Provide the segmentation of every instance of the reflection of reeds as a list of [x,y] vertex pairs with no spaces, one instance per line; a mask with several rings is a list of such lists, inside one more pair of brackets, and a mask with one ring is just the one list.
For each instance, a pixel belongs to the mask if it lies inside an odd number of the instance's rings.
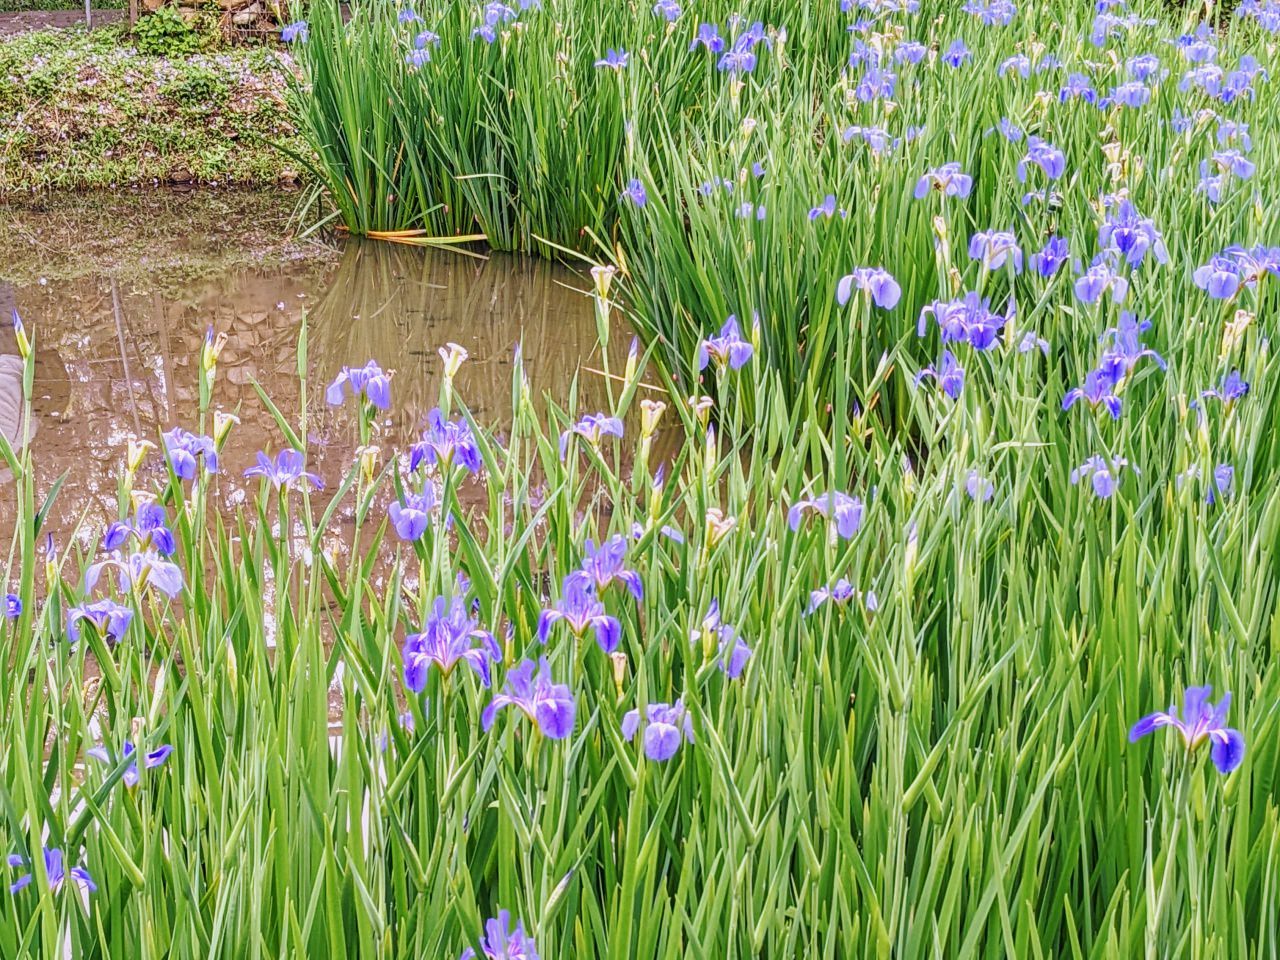
[[[577,291],[586,285],[564,268],[547,262],[496,254],[483,261],[448,252],[423,250],[379,243],[352,241],[346,245],[337,274],[312,312],[310,341],[317,379],[330,380],[342,366],[372,358],[397,371],[393,391],[398,427],[413,429],[437,400],[442,369],[437,350],[449,341],[462,344],[471,354],[456,382],[476,416],[490,422],[510,419],[512,360],[516,346],[522,344],[534,392],[549,391],[563,399],[580,367],[600,367],[591,300]],[[596,374],[583,374],[580,405],[598,406],[605,390]],[[618,334],[610,340],[610,365],[620,370],[630,338]]]

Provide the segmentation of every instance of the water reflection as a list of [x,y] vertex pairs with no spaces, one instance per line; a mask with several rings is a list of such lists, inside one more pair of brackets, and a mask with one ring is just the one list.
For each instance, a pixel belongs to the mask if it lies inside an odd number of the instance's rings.
[[[250,264],[227,261],[225,231],[211,250],[191,234],[155,253],[166,269],[149,271],[104,255],[101,270],[80,258],[73,276],[39,276],[50,236],[43,222],[28,231],[41,242],[0,259],[0,308],[16,307],[38,340],[32,449],[42,493],[64,472],[68,473],[56,514],[64,530],[85,516],[93,527],[115,513],[117,474],[129,438],[151,438],[174,425],[197,426],[196,364],[207,327],[229,337],[220,361],[216,405],[242,419],[230,439],[214,494],[230,506],[245,499],[240,474],[258,448],[278,449],[283,441],[251,384],[258,380],[287,416],[299,413],[296,341],[304,310],[308,317],[310,390],[308,420],[315,468],[330,482],[345,472],[354,448],[350,413],[336,414],[323,407],[323,387],[342,365],[374,359],[393,371],[393,407],[383,426],[382,443],[399,446],[417,432],[438,395],[441,366],[437,350],[452,340],[472,354],[456,382],[480,422],[503,423],[511,416],[513,357],[519,342],[533,389],[563,400],[580,369],[603,367],[585,281],[561,267],[497,255],[481,260],[453,253],[357,242],[335,248],[292,248],[285,258],[266,251]],[[12,331],[0,331],[0,431],[20,436],[14,392],[20,373]],[[604,380],[594,373],[581,373],[578,406],[593,409],[604,403]],[[630,335],[616,330],[610,341],[610,365],[621,370]],[[149,221],[147,229],[162,238],[165,229]],[[128,213],[117,217],[121,230],[129,230]]]

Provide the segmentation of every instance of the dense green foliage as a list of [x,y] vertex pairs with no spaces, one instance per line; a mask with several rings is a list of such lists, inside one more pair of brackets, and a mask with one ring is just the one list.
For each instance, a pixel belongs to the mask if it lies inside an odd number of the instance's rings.
[[[902,284],[907,322],[870,326],[859,347],[873,358],[899,343],[922,303],[973,282],[964,247],[974,230],[1015,226],[1029,252],[1052,230],[1071,239],[1073,257],[1089,261],[1101,193],[1126,189],[1140,210],[1163,228],[1176,263],[1197,264],[1228,243],[1244,243],[1275,215],[1277,167],[1259,161],[1258,179],[1214,209],[1194,194],[1200,158],[1212,148],[1212,123],[1176,136],[1167,121],[1175,107],[1189,114],[1213,102],[1177,89],[1183,64],[1163,41],[1179,29],[1159,3],[1136,4],[1134,13],[1161,21],[1121,34],[1101,50],[1090,43],[1093,4],[1027,4],[1010,27],[986,27],[951,3],[926,3],[915,17],[889,17],[888,49],[895,30],[934,49],[920,65],[889,66],[900,78],[895,96],[863,103],[854,96],[859,73],[846,65],[857,37],[836,0],[698,4],[669,26],[644,3],[601,4],[560,1],[521,14],[491,45],[472,37],[482,6],[468,3],[419,3],[422,23],[400,24],[386,4],[357,4],[345,26],[332,2],[318,2],[309,20],[311,41],[298,47],[308,86],[294,92],[297,124],[318,157],[318,175],[346,225],[356,232],[420,228],[432,236],[481,232],[497,247],[547,253],[557,244],[618,265],[634,321],[659,343],[667,364],[684,371],[698,338],[717,329],[727,315],[761,318],[765,352],[791,392],[828,391],[841,312],[833,298],[837,279],[859,265],[885,266]],[[1056,95],[1066,71],[1083,70],[1100,89],[1124,82],[1124,58],[1153,50],[1173,72],[1146,109],[1102,111],[1078,98],[1060,104]],[[1071,160],[1059,207],[1023,206],[1022,195],[1044,183],[1019,184],[1013,170],[1026,148],[992,131],[1002,117],[1058,146]],[[759,48],[759,66],[740,83],[715,67],[719,56],[688,46],[700,20],[724,26],[734,12],[765,24],[775,49]],[[976,181],[966,203],[914,202],[911,190],[925,169],[956,160]],[[1245,52],[1272,68],[1269,37],[1251,23],[1237,23],[1223,38],[1221,60],[1228,68]],[[996,72],[1007,56],[1039,50],[1056,55],[1065,66],[1030,78]],[[1160,315],[1176,312],[1181,285],[1143,279],[1137,310]],[[1025,277],[1015,291],[1033,323],[1068,319]],[[845,131],[876,126],[901,142],[884,154]],[[807,222],[805,214],[830,192],[850,215]],[[421,67],[404,60],[423,28],[440,35]],[[941,55],[957,37],[965,39],[973,57],[961,70],[946,65]],[[941,212],[950,232],[950,259],[938,262],[932,218]],[[594,67],[608,48],[626,48],[632,61],[622,72]],[[1252,119],[1271,95],[1265,87],[1257,100],[1236,102],[1223,116]],[[632,177],[646,186],[650,201],[642,210],[618,197]],[[737,184],[736,192],[701,190],[719,177]],[[1258,149],[1277,150],[1272,132],[1259,130]],[[1135,160],[1132,169],[1108,159],[1108,149]],[[944,275],[953,266],[964,275],[954,283]]]
[[[121,516],[138,490],[156,495],[172,520],[186,582],[178,602],[143,584],[119,596],[136,618],[121,644],[109,646],[88,626],[72,645],[63,626],[70,605],[84,602],[79,548],[44,555],[41,500],[16,461],[20,515],[8,578],[26,609],[5,627],[10,668],[0,673],[1,732],[10,747],[0,764],[0,845],[19,850],[58,844],[92,871],[99,892],[0,898],[0,952],[55,957],[68,929],[75,957],[455,956],[499,906],[522,918],[546,957],[829,956],[1265,956],[1277,931],[1277,671],[1280,505],[1276,362],[1253,340],[1244,350],[1255,392],[1204,430],[1163,407],[1179,386],[1141,385],[1165,401],[1133,415],[1127,449],[1140,466],[1107,501],[1066,479],[1092,442],[1053,427],[1039,354],[998,358],[1006,398],[966,408],[921,395],[911,404],[931,451],[914,462],[875,415],[856,421],[856,440],[832,453],[811,409],[786,410],[774,376],[757,360],[718,379],[756,387],[758,419],[732,398],[715,410],[717,426],[670,392],[663,433],[557,452],[568,415],[537,416],[518,368],[502,443],[478,433],[484,476],[446,470],[429,479],[444,501],[419,542],[397,543],[382,504],[423,482],[395,458],[359,459],[337,490],[262,494],[225,524],[212,508],[239,463],[186,483],[166,471],[121,472]],[[465,666],[446,679],[433,669],[422,697],[404,689],[400,645],[461,573],[479,625],[505,639],[493,689],[520,657],[544,655],[579,700],[571,739],[546,740],[514,712],[483,733],[480,708],[493,696]],[[630,533],[640,530],[627,559],[644,580],[640,603],[615,587],[604,598],[623,628],[616,657],[558,627],[542,647],[534,625],[591,537]],[[1126,726],[1195,679],[1236,692],[1231,721],[1246,733],[1249,757],[1229,778],[1170,738],[1126,746]],[[650,761],[618,734],[626,709],[681,697],[692,713],[695,739],[664,764]],[[863,529],[847,541],[818,517],[790,530],[787,507],[839,483],[867,498]],[[124,765],[78,764],[85,747],[128,740],[175,753],[131,789],[118,784]],[[698,626],[714,600],[754,651],[740,680],[727,680]],[[1202,482],[1176,483],[1187,464],[1231,456],[1240,466],[1234,497],[1207,505]],[[669,380],[641,364],[618,371],[616,411],[625,416]],[[808,592],[847,576],[860,594],[806,616]],[[1178,364],[1209,363],[1216,339],[1185,340]],[[968,497],[965,476],[976,465],[995,483],[991,501]],[[279,414],[280,436],[304,449],[305,420]],[[350,429],[377,442],[370,409]],[[200,394],[216,403],[215,366]],[[464,410],[446,384],[441,405]],[[651,482],[662,450],[667,481]]]
[[201,30],[198,24],[189,24],[174,6],[162,6],[152,14],[140,18],[131,31],[131,39],[141,54],[152,56],[185,57],[212,46],[211,37],[215,35],[208,30]]

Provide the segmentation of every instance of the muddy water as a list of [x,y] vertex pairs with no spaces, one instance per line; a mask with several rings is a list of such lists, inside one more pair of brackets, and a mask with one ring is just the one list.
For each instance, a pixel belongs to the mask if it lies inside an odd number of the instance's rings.
[[[198,349],[208,327],[228,338],[220,361],[215,407],[241,417],[228,442],[214,494],[228,510],[243,501],[249,488],[240,477],[258,449],[279,450],[284,441],[252,385],[257,380],[296,424],[300,401],[296,344],[304,311],[309,329],[309,437],[313,467],[332,485],[349,468],[355,446],[351,408],[335,412],[324,406],[323,387],[343,365],[374,359],[393,371],[393,407],[381,425],[380,442],[389,449],[414,440],[438,395],[442,366],[436,350],[452,340],[471,354],[456,383],[480,423],[499,424],[510,418],[513,357],[519,343],[533,389],[564,401],[577,374],[581,410],[597,409],[604,401],[603,363],[584,277],[548,263],[491,255],[484,259],[384,244],[301,242],[289,238],[290,195],[192,193],[75,198],[50,204],[0,207],[0,312],[16,308],[37,339],[33,452],[41,492],[67,473],[51,522],[61,536],[86,538],[116,514],[117,476],[130,438],[154,438],[173,425],[196,429]],[[14,341],[7,323],[0,325],[0,421],[14,402]],[[610,336],[610,369],[622,370],[631,335],[617,330]],[[0,509],[12,524],[12,504],[0,489]]]

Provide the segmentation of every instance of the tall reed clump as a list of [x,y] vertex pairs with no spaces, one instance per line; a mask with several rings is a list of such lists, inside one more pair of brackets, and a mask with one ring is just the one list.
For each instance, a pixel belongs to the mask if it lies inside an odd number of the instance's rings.
[[[10,853],[12,894],[0,898],[0,955],[50,957],[517,957],[1245,957],[1269,955],[1279,928],[1277,820],[1280,467],[1277,362],[1254,315],[1269,273],[1231,307],[1186,330],[1167,318],[1052,346],[983,348],[979,322],[950,344],[967,372],[877,366],[873,383],[904,398],[905,432],[871,409],[853,416],[835,445],[814,406],[792,402],[747,329],[701,343],[716,400],[691,397],[640,354],[609,373],[613,400],[603,412],[538,407],[517,364],[509,424],[478,425],[452,384],[466,351],[445,347],[439,406],[410,450],[387,449],[380,432],[393,384],[376,362],[343,368],[323,396],[350,419],[352,467],[325,491],[307,471],[312,395],[305,328],[299,350],[300,410],[271,410],[280,442],[248,469],[250,497],[228,515],[215,507],[243,469],[226,451],[234,422],[216,412],[219,340],[211,334],[197,365],[201,415],[151,448],[135,443],[120,471],[118,523],[52,543],[58,491],[36,491],[29,446],[0,445],[14,480],[17,521],[7,566],[0,724],[0,848]],[[1085,341],[1119,377],[1061,410]],[[612,322],[611,271],[598,270],[594,298],[602,330]],[[34,352],[18,331],[30,396]],[[870,323],[878,307],[855,299],[855,316]],[[858,280],[886,297],[883,277]]]
[[[1276,196],[1277,127],[1266,116],[1278,18],[1266,0],[1239,6],[1229,28],[1216,33],[1193,6],[1178,21],[1162,3],[1059,4],[867,2],[605,4],[549,0],[540,3],[358,4],[345,26],[331,1],[313,6],[308,43],[297,46],[306,82],[295,91],[295,111],[319,158],[318,172],[343,220],[354,232],[418,228],[431,238],[482,233],[496,247],[556,255],[573,251],[620,267],[621,300],[681,384],[690,388],[695,345],[729,318],[760,323],[762,352],[793,397],[829,395],[848,368],[838,345],[851,339],[860,355],[850,398],[868,405],[867,379],[879,356],[902,346],[921,307],[971,291],[1016,308],[1019,322],[1080,330],[1072,288],[1101,249],[1095,241],[1107,198],[1125,196],[1164,233],[1173,260],[1160,271],[1119,265],[1132,294],[1125,306],[1143,313],[1196,313],[1185,278],[1220,248],[1264,240]],[[968,250],[974,233],[1009,229],[1028,255],[1055,235],[1068,245],[1066,267],[1049,279],[1035,271],[992,270]],[[883,267],[897,279],[902,297],[890,313],[859,318],[837,300],[839,280],[861,265]],[[929,188],[915,196],[921,177],[952,162],[971,180],[964,194]],[[1253,151],[1244,164],[1213,155],[1247,146]],[[1062,157],[1050,176],[1034,157]]]

